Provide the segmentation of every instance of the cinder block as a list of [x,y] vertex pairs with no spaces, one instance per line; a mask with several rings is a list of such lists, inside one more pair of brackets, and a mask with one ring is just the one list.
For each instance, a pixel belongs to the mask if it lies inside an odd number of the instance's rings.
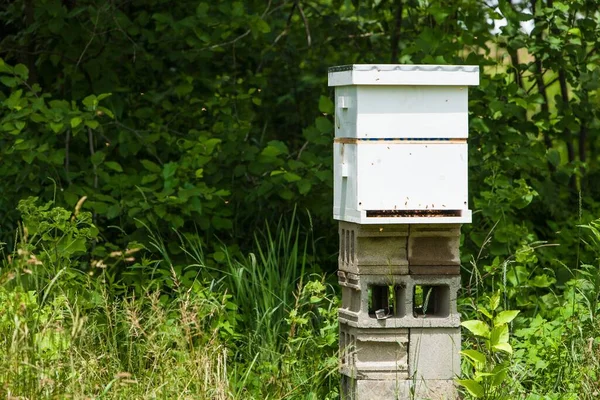
[[[458,327],[460,323],[460,317],[457,311],[456,299],[458,290],[460,286],[460,276],[440,275],[359,275],[338,270],[338,277],[339,283],[342,287],[342,306],[339,310],[339,321],[352,327],[365,328],[410,328],[439,327]],[[419,302],[416,295],[419,287],[421,290],[421,297]],[[383,315],[378,317],[376,313],[379,309]]]
[[358,380],[346,377],[345,386],[347,387],[342,386],[342,394],[341,398],[344,400],[387,400],[410,399],[410,386],[409,381],[403,380]]
[[340,372],[344,375],[358,379],[387,379],[395,380],[408,378],[408,337],[409,333],[407,329],[363,329],[351,327],[340,323]]
[[346,400],[453,400],[459,399],[458,391],[453,380],[430,380],[424,381],[402,380],[360,380],[345,376],[342,376],[341,385],[341,399]]
[[416,328],[409,329],[409,373],[412,379],[417,381],[426,380],[451,380],[460,374],[460,353],[461,343],[460,328],[430,328],[426,329]]
[[408,274],[407,240],[408,234],[408,225],[363,225],[340,221],[339,226],[339,234],[340,242],[338,262],[340,270],[356,274],[385,274],[389,275]]
[[460,225],[410,225],[408,240],[408,261],[410,266],[438,266],[451,265],[460,266]]
[[409,265],[409,273],[412,275],[460,275],[460,266],[458,265],[432,266],[426,265],[417,266],[413,265]]

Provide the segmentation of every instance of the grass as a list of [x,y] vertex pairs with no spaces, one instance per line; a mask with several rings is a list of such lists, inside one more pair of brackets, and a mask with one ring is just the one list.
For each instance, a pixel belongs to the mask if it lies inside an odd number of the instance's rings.
[[[197,242],[182,237],[181,249],[190,262],[176,263],[158,236],[149,231],[149,244],[156,252],[117,251],[103,260],[88,260],[76,252],[65,258],[54,251],[67,240],[86,240],[89,246],[95,238],[85,228],[85,218],[71,218],[69,214],[30,205],[30,210],[36,221],[53,218],[44,230],[22,229],[17,249],[9,254],[0,247],[0,368],[0,397],[10,399],[52,399],[56,398],[101,399],[256,399],[305,398],[324,399],[337,397],[337,300],[322,276],[309,274],[308,240],[293,223],[287,226],[282,222],[273,230],[267,228],[256,236],[256,255],[240,256],[229,255],[219,276],[214,275],[215,266],[208,267]],[[119,268],[128,270],[128,284],[116,277],[114,271]],[[138,272],[153,273],[151,278],[130,280]],[[126,257],[133,266],[128,268],[118,262]],[[25,227],[31,221],[24,210]]]
[[[16,249],[8,254],[0,247],[0,359],[0,396],[9,399],[126,399],[335,399],[339,397],[337,299],[323,277],[312,272],[312,237],[299,226],[295,217],[256,233],[254,252],[244,256],[227,253],[222,264],[206,264],[201,247],[195,239],[181,236],[179,258],[170,254],[160,237],[149,231],[149,245],[155,252],[132,249],[116,252],[101,260],[88,260],[83,253],[56,251],[83,244],[91,245],[95,238],[87,215],[75,216],[59,210],[40,207],[30,202],[23,210],[24,222]],[[481,299],[491,290],[502,292],[502,309],[513,308],[523,300],[535,298],[536,309],[525,309],[514,322],[511,343],[514,350],[502,389],[485,399],[594,399],[600,394],[600,326],[597,322],[600,294],[600,220],[584,227],[589,234],[584,244],[597,252],[596,260],[572,270],[573,278],[562,288],[531,276],[514,287],[510,275],[517,270],[535,270],[538,263],[533,249],[524,247],[505,263],[488,266],[473,264],[473,268],[488,273],[486,281],[477,280],[472,292]],[[477,310],[478,298],[462,298],[465,315]],[[466,336],[462,348],[477,344]]]

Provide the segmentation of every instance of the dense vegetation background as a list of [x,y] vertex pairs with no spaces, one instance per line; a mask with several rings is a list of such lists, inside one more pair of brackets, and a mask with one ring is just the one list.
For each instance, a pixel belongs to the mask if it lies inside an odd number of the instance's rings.
[[[514,358],[504,370],[512,379],[506,387],[512,399],[519,395],[576,396],[598,390],[597,363],[600,330],[595,319],[600,291],[596,218],[600,217],[600,53],[599,1],[364,0],[171,1],[153,0],[17,0],[0,4],[0,240],[3,253],[1,299],[8,313],[0,316],[3,368],[9,368],[0,391],[8,396],[178,396],[278,398],[311,395],[318,399],[337,396],[335,294],[322,275],[336,270],[337,228],[331,217],[332,92],[327,86],[327,67],[355,63],[407,63],[470,64],[482,66],[481,85],[470,90],[470,187],[473,224],[463,227],[463,313],[474,318],[479,301],[500,290],[503,309],[519,309]],[[101,369],[89,360],[104,357],[111,360]]]

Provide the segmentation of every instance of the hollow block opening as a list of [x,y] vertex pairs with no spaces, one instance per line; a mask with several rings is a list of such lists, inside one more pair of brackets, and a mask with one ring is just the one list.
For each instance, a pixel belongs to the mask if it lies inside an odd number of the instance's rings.
[[449,316],[450,310],[450,288],[446,285],[415,285],[413,293],[413,315],[416,317],[431,317],[444,318]]

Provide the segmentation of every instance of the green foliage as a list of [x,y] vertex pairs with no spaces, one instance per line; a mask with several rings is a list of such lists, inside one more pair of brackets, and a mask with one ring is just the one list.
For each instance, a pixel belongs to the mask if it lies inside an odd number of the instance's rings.
[[494,399],[508,399],[506,383],[508,370],[510,366],[510,356],[513,351],[509,341],[509,323],[518,315],[519,311],[513,310],[498,311],[500,304],[500,292],[497,292],[488,299],[487,305],[478,305],[477,312],[481,319],[464,321],[460,324],[478,338],[484,339],[476,341],[476,345],[461,352],[469,366],[468,379],[457,379],[457,383],[466,389],[473,398]]
[[[327,67],[353,63],[409,63],[476,64],[482,68],[480,85],[470,89],[470,204],[474,211],[473,225],[464,226],[465,304],[500,290],[503,309],[519,309],[512,362],[506,378],[512,397],[555,398],[597,392],[596,363],[598,292],[597,263],[579,263],[596,255],[598,224],[590,222],[600,214],[599,165],[600,24],[596,1],[499,1],[496,8],[477,0],[401,1],[318,0],[270,2],[225,0],[218,2],[14,0],[0,5],[0,178],[0,240],[11,253],[2,272],[6,291],[1,297],[14,316],[21,301],[27,311],[22,327],[35,315],[54,327],[53,315],[85,315],[94,324],[87,342],[105,343],[98,354],[60,331],[40,340],[24,335],[27,346],[10,361],[45,353],[50,342],[57,342],[52,358],[90,372],[68,348],[116,361],[93,380],[101,389],[40,388],[38,371],[47,371],[47,363],[31,369],[18,393],[35,386],[30,398],[70,392],[77,396],[110,396],[117,389],[127,397],[179,395],[189,389],[208,398],[306,394],[320,399],[335,396],[337,388],[324,368],[333,360],[334,296],[308,281],[308,273],[334,270],[337,241],[331,220],[333,105],[326,83]],[[471,327],[483,335],[487,368],[505,362],[505,330],[495,330],[494,321],[473,309]],[[209,377],[213,392],[196,383],[177,384],[166,375],[135,374],[143,385],[132,385],[119,373],[144,363]],[[150,358],[137,344],[127,315],[152,309],[145,319],[157,321],[148,331],[165,339]],[[190,340],[180,304],[215,304],[211,311],[199,311],[208,320]],[[276,224],[295,207],[310,210],[310,226]],[[139,390],[156,379],[175,392],[146,393]],[[197,370],[204,360],[208,366],[234,364],[226,383],[222,369]],[[223,352],[202,353],[199,346],[206,339]],[[489,374],[472,379],[490,393]],[[14,205],[31,196],[39,198],[19,203],[26,230]],[[267,220],[274,231],[255,232]],[[307,355],[301,361],[292,359],[292,351]],[[186,359],[188,352],[202,355],[198,360]],[[80,326],[71,316],[64,325]],[[30,325],[25,332],[39,330],[42,325]],[[59,376],[53,382],[74,382]],[[587,246],[579,245],[588,232]]]
[[[88,212],[71,212],[30,198],[18,204],[23,216],[22,231],[16,250],[1,260],[0,275],[0,368],[5,371],[0,378],[1,397],[48,398],[172,398],[233,399],[246,398],[333,399],[338,397],[335,370],[337,363],[337,300],[321,276],[296,273],[289,286],[268,286],[260,279],[254,281],[254,296],[242,300],[221,280],[212,280],[200,246],[182,235],[179,249],[191,262],[176,265],[157,233],[149,232],[149,242],[158,252],[150,253],[133,242],[127,250],[113,252],[103,259],[87,260],[79,249],[71,251],[68,243],[81,241],[83,250],[94,245],[97,231]],[[272,245],[257,250],[265,260],[285,259],[306,262],[311,257],[298,244],[298,229],[284,230],[283,223],[275,231],[281,247]],[[146,279],[126,286],[127,274],[116,279],[115,272],[124,270],[152,272]],[[269,320],[248,310],[261,310],[264,304],[257,294],[269,292],[274,302],[267,311]],[[249,271],[258,267],[248,259],[230,260],[233,267]],[[257,342],[269,327],[279,328],[276,334]],[[114,269],[115,262],[129,265]],[[284,305],[280,300],[286,296],[291,300]],[[289,243],[295,243],[296,247],[284,247]]]

